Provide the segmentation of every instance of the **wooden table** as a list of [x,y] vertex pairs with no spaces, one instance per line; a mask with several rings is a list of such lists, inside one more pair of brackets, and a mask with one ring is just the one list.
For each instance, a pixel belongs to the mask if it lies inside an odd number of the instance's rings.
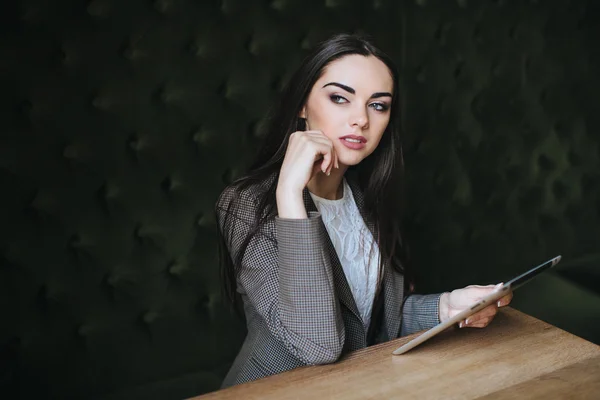
[[331,365],[304,367],[195,398],[196,400],[221,399],[389,399],[393,398],[412,399],[442,398],[447,399],[471,399],[475,398],[496,399],[600,399],[600,347],[594,344],[506,306],[486,329],[450,329],[403,355],[394,356],[390,353],[415,335],[409,336],[354,352]]

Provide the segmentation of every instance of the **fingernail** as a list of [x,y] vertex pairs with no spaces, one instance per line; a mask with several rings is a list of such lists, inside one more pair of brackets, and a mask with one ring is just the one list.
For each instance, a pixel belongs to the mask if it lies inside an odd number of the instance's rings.
[[330,176],[330,171],[327,171],[326,175],[329,176]]
[[466,319],[465,321],[465,325],[469,325],[471,323],[470,319]]
[[459,323],[459,328],[463,328],[464,327],[464,323],[462,322]]

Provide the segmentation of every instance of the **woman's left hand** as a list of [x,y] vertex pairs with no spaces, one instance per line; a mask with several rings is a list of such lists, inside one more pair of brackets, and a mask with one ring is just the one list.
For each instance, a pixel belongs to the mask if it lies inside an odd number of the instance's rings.
[[[489,285],[485,286],[471,285],[461,289],[457,289],[451,292],[443,293],[440,299],[439,310],[440,321],[443,322],[464,310],[470,307],[479,300],[503,285],[499,284],[497,285]],[[481,328],[485,327],[492,321],[496,314],[498,307],[502,307],[508,305],[512,299],[512,292],[497,301],[496,303],[486,307],[459,323],[459,327],[472,327]]]

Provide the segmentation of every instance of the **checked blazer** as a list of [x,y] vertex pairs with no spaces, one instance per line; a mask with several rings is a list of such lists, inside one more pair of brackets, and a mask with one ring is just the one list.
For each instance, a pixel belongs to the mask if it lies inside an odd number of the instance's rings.
[[[305,365],[333,363],[345,353],[435,326],[439,322],[438,307],[440,294],[404,296],[404,276],[384,264],[379,292],[376,296],[369,332],[365,329],[338,257],[309,192],[305,188],[303,197],[308,219],[286,219],[275,217],[267,221],[250,241],[238,268],[237,291],[241,296],[247,324],[247,336],[222,386],[225,387],[261,378]],[[221,195],[216,206],[218,224],[232,258],[236,257],[242,242],[249,234],[257,213],[258,194],[265,189],[267,181],[239,192],[228,186]],[[363,196],[357,184],[347,176],[357,206],[365,219]],[[229,217],[226,224],[224,217],[233,198],[237,199],[237,208],[229,210]],[[367,226],[373,233],[373,224],[365,220]]]

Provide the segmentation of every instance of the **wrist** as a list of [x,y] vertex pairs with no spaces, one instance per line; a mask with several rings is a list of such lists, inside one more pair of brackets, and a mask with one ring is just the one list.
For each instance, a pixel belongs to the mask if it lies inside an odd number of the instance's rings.
[[298,219],[302,219],[307,218],[307,213],[304,205],[303,196],[303,190],[291,190],[278,186],[276,192],[276,198],[278,214],[279,218]]
[[288,186],[290,185],[285,185],[280,182],[278,182],[276,190],[276,197],[279,198],[285,199],[294,198],[302,198],[303,190],[303,188],[297,188]]
[[444,322],[449,319],[449,297],[450,293],[449,292],[445,292],[441,294],[439,301],[438,310],[438,314],[440,322]]

